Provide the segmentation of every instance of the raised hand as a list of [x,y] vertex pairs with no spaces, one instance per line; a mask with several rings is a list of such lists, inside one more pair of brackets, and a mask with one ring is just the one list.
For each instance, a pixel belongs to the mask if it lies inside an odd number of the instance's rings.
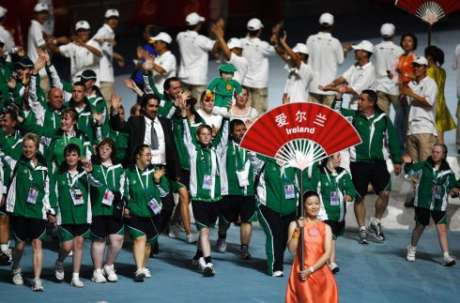
[[121,97],[116,94],[113,94],[111,100],[111,105],[114,109],[118,110],[122,105]]
[[165,168],[163,167],[159,168],[157,168],[153,173],[154,180],[156,184],[160,183],[161,177],[163,177],[165,174]]

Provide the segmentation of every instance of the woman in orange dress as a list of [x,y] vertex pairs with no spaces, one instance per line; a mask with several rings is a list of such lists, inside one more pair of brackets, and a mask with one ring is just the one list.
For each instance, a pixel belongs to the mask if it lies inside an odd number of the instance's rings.
[[[317,192],[309,191],[304,194],[303,200],[306,217],[290,223],[288,234],[288,249],[295,255],[288,283],[286,294],[286,303],[334,303],[338,302],[338,292],[335,279],[330,269],[327,264],[331,254],[332,240],[332,233],[330,227],[318,219],[317,215],[320,209],[320,200]],[[304,235],[304,270],[300,271],[300,255],[299,238],[302,227]]]

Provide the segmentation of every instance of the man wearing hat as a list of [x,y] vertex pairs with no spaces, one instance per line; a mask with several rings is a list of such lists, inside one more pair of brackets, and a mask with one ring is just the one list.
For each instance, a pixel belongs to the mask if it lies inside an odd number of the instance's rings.
[[276,50],[279,55],[287,64],[285,67],[289,73],[285,86],[283,96],[283,103],[291,102],[306,101],[308,100],[308,93],[309,85],[313,78],[313,73],[309,65],[307,65],[309,54],[307,46],[303,43],[297,43],[294,48],[291,49],[287,43],[287,37],[285,34],[279,41],[275,47]]
[[99,73],[100,89],[102,94],[107,103],[107,107],[111,107],[109,103],[113,93],[114,73],[112,62],[114,59],[120,67],[124,66],[124,58],[118,53],[113,50],[116,43],[114,30],[117,28],[119,21],[119,12],[115,9],[109,9],[104,13],[105,22],[101,28],[95,34],[92,39],[98,42],[101,46],[102,56],[99,62]]
[[198,100],[200,100],[201,95],[206,89],[208,68],[209,52],[214,52],[218,46],[214,41],[203,35],[199,34],[201,28],[205,18],[194,12],[186,16],[186,20],[187,30],[179,33],[176,38],[179,48],[181,58],[178,75],[182,82],[190,89],[192,96]]
[[170,35],[164,32],[161,32],[151,39],[154,45],[155,51],[158,55],[153,59],[147,59],[144,64],[146,71],[153,72],[153,77],[155,85],[159,93],[162,94],[163,92],[163,86],[166,79],[176,76],[177,63],[175,57],[169,49],[172,39]]
[[3,47],[4,55],[6,55],[13,51],[14,46],[15,48],[15,43],[12,35],[8,30],[7,31],[3,25],[5,18],[6,20],[7,9],[1,6],[0,7],[0,41],[3,41]]
[[70,43],[58,47],[54,44],[49,45],[53,52],[57,52],[67,58],[70,58],[71,70],[71,77],[73,83],[79,81],[81,73],[87,69],[91,69],[95,71],[99,70],[99,60],[102,56],[100,45],[93,39],[89,41],[91,28],[89,23],[85,20],[76,21],[75,28],[76,36],[75,40]]
[[426,160],[431,154],[431,150],[434,143],[436,143],[437,132],[435,122],[435,115],[434,111],[437,92],[438,88],[434,80],[427,76],[428,60],[424,57],[418,57],[413,61],[415,80],[411,81],[408,86],[400,86],[400,93],[406,96],[410,106],[409,111],[408,127],[406,147],[406,151],[415,162]]
[[350,106],[354,109],[356,109],[357,105],[356,101],[363,90],[371,89],[375,81],[375,69],[370,59],[374,50],[373,44],[365,39],[358,44],[351,47],[355,50],[355,56],[356,62],[345,71],[341,76],[325,86],[319,86],[324,91],[334,91],[341,94],[350,94],[351,96]]
[[344,53],[343,48],[339,40],[331,35],[334,23],[334,16],[329,13],[323,13],[319,19],[320,29],[318,33],[310,36],[307,39],[306,44],[309,51],[309,64],[315,75],[314,79],[311,81],[309,89],[309,100],[330,106],[331,106],[335,98],[335,93],[324,91],[319,88],[320,85],[324,86],[330,83],[336,78],[338,65],[342,64],[344,60]]
[[228,42],[225,41],[223,28],[215,25],[211,26],[211,31],[215,36],[220,48],[227,63],[231,64],[235,66],[236,70],[234,74],[233,79],[241,84],[246,75],[248,68],[248,60],[242,56],[242,44],[240,39],[236,38],[230,38]]
[[374,61],[376,72],[375,90],[377,91],[378,97],[378,107],[386,113],[389,113],[390,105],[392,103],[396,112],[400,111],[399,100],[399,89],[397,84],[398,80],[396,68],[399,57],[404,53],[401,47],[393,42],[395,31],[395,26],[390,23],[386,23],[381,26],[380,32],[384,40],[374,47]]
[[240,94],[242,90],[240,83],[233,79],[234,74],[236,70],[235,66],[229,63],[219,65],[219,71],[220,77],[215,78],[210,82],[208,86],[208,90],[214,94],[214,102],[215,108],[227,110],[231,105],[234,96]]
[[262,22],[256,18],[248,20],[247,27],[247,36],[241,39],[242,46],[243,50],[242,54],[248,61],[248,70],[242,84],[248,88],[251,105],[260,113],[266,113],[268,106],[267,102],[268,92],[268,87],[269,61],[268,57],[275,53],[274,47],[267,42],[263,41],[259,38],[263,28]]
[[[28,33],[27,48],[27,55],[34,63],[38,57],[37,49],[46,50],[46,44],[47,38],[45,33],[44,35],[44,30],[43,25],[48,18],[49,14],[49,9],[47,5],[41,3],[37,3],[33,9],[34,15],[30,25]],[[40,86],[47,92],[49,85],[49,80],[44,69],[39,72],[41,81]]]

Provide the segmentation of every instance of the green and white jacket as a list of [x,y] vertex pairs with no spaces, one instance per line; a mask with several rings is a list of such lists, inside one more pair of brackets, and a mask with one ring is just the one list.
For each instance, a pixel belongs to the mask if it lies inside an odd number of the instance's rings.
[[23,157],[21,157],[15,166],[11,182],[9,186],[6,198],[6,211],[15,216],[19,216],[29,218],[47,220],[47,213],[55,214],[55,210],[52,209],[49,198],[49,180],[48,171],[44,160],[40,155],[37,165],[35,165],[29,160]]
[[433,167],[433,163],[430,156],[427,161],[421,161],[414,164],[406,164],[405,169],[406,173],[418,180],[415,192],[416,194],[414,203],[415,207],[419,207],[437,211],[446,211],[448,204],[448,195],[453,187],[459,187],[459,184],[456,183],[455,176],[448,163],[444,161],[437,170]]
[[92,216],[113,216],[113,202],[114,194],[118,193],[123,196],[125,181],[125,171],[121,164],[112,165],[108,167],[102,164],[98,164],[93,166],[92,176],[97,180],[100,185],[95,187],[91,186],[90,193],[92,204]]
[[265,158],[265,163],[262,168],[259,178],[256,190],[256,195],[258,203],[265,206],[273,211],[278,213],[281,215],[286,215],[295,213],[297,208],[299,197],[298,181],[297,178],[296,169],[290,167],[288,168],[282,168],[272,159]]
[[134,166],[125,170],[125,178],[124,197],[127,202],[127,208],[131,215],[142,217],[150,217],[157,215],[150,205],[154,203],[158,212],[161,210],[162,206],[161,198],[165,197],[169,192],[169,180],[164,175],[160,180],[160,184],[155,184],[153,174],[155,171],[155,167],[149,167],[142,171],[136,166]]
[[193,139],[189,123],[186,118],[183,118],[184,136],[184,141],[186,145],[190,163],[190,191],[192,199],[196,201],[215,202],[221,200],[221,186],[219,162],[218,158],[223,156],[223,152],[226,148],[225,144],[227,140],[221,140],[228,137],[228,120],[225,121],[223,126],[217,135],[209,146],[203,146]]
[[391,159],[394,164],[400,164],[400,143],[392,123],[388,116],[384,112],[376,111],[370,118],[356,110],[342,109],[341,110],[342,115],[348,118],[358,132],[362,140],[362,143],[351,148],[350,149],[350,162],[357,162],[384,161],[384,145],[388,147]]
[[92,221],[92,215],[90,193],[90,186],[100,186],[100,183],[90,174],[83,170],[78,170],[76,174],[71,174],[67,171],[58,173],[52,176],[54,179],[54,189],[50,196],[51,197],[50,201],[53,208],[57,209],[57,221],[58,225],[69,224],[90,224]]

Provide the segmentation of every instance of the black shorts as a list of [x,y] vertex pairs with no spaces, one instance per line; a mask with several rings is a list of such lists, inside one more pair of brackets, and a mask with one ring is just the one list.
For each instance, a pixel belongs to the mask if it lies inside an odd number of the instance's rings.
[[382,191],[389,190],[390,182],[390,175],[387,169],[386,162],[384,161],[376,161],[372,162],[350,162],[350,169],[354,186],[361,197],[363,197],[367,194],[368,190],[368,185],[370,182],[376,194],[380,194]]
[[228,196],[224,196],[220,205],[220,215],[224,217],[226,221],[230,223],[238,221],[238,217],[240,217],[242,223],[250,223],[254,218],[256,214],[256,203],[255,196],[226,195]]
[[217,220],[219,213],[220,202],[212,202],[196,201],[192,201],[192,205],[193,213],[198,231],[203,228],[209,228],[214,226]]
[[123,235],[124,229],[124,225],[122,220],[111,216],[96,216],[92,218],[92,223],[90,228],[91,232],[91,237],[96,240],[104,240],[108,236],[112,234],[116,234]]
[[89,234],[89,224],[63,224],[59,226],[58,233],[59,240],[62,242],[69,241],[78,236],[87,237]]
[[415,220],[416,222],[425,226],[429,225],[430,221],[430,217],[434,219],[432,220],[437,224],[447,224],[447,215],[446,211],[439,211],[427,209],[428,208],[415,207]]
[[25,241],[37,239],[41,239],[45,236],[46,232],[46,221],[42,219],[29,218],[20,216],[15,216],[11,215],[10,218],[12,232],[14,236],[17,241]]
[[345,230],[345,221],[339,221],[341,222],[336,221],[326,220],[323,222],[330,226],[333,235],[333,239],[337,239],[338,237],[343,235]]
[[147,241],[151,242],[155,240],[159,234],[157,228],[158,221],[160,216],[150,217],[144,217],[132,216],[125,220],[125,224],[130,232],[131,238],[135,239],[146,235]]

